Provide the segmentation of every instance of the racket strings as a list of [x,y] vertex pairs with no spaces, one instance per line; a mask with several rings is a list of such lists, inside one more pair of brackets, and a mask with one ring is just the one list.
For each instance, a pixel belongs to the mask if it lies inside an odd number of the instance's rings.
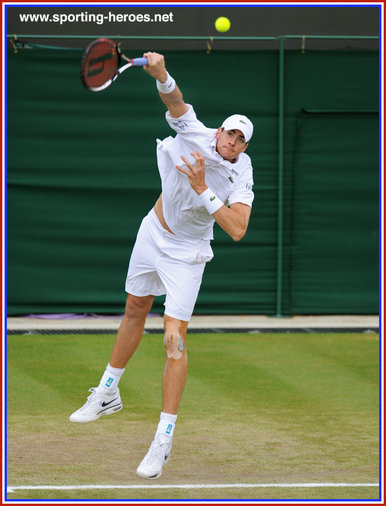
[[110,41],[99,40],[95,43],[90,45],[83,58],[81,66],[81,78],[87,88],[97,88],[114,78],[120,63],[120,57],[116,45]]

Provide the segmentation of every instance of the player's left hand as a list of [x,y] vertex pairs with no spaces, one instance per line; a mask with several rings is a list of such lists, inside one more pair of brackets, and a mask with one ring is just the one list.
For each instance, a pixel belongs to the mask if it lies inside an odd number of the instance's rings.
[[205,191],[208,187],[205,181],[205,160],[201,153],[198,150],[191,154],[196,162],[193,166],[184,156],[180,156],[189,170],[187,170],[178,165],[176,167],[179,171],[187,176],[189,180],[191,186],[194,191],[199,195]]

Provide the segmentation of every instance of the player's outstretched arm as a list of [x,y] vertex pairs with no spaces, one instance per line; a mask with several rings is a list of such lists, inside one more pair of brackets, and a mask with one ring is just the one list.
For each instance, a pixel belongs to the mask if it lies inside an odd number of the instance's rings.
[[[183,95],[176,84],[174,88],[170,93],[164,93],[159,90],[160,97],[168,109],[171,116],[176,118],[181,116],[187,112],[188,108],[183,99]],[[168,79],[168,75],[165,64],[164,56],[160,54],[152,52],[148,52],[142,55],[148,59],[148,65],[144,66],[144,68],[147,72],[161,83],[166,83]]]

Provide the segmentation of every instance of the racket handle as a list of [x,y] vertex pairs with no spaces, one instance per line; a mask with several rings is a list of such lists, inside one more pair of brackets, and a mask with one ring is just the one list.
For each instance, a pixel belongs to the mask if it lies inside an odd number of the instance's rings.
[[143,57],[141,58],[135,58],[132,60],[133,66],[143,66],[148,64],[148,59]]

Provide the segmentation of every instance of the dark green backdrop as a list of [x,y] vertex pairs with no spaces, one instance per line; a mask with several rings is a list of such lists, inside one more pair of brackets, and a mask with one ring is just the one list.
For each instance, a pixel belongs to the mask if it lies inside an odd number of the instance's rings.
[[[129,70],[107,91],[95,95],[83,89],[78,78],[81,53],[76,50],[29,49],[7,53],[7,288],[8,314],[71,312],[122,313],[125,299],[124,284],[129,257],[140,222],[161,191],[155,156],[155,140],[172,134],[164,119],[165,109],[158,96],[153,79],[141,69]],[[284,314],[378,313],[378,188],[379,184],[378,51],[285,52],[283,285],[281,294]],[[216,226],[214,243],[215,259],[208,264],[195,313],[252,313],[275,314],[277,297],[278,59],[277,51],[223,52],[167,52],[168,69],[181,87],[186,101],[193,104],[200,119],[209,126],[217,128],[225,117],[236,112],[247,114],[256,126],[248,151],[254,165],[255,199],[249,230],[242,242],[235,243]],[[152,311],[162,312],[163,298],[157,298]]]

